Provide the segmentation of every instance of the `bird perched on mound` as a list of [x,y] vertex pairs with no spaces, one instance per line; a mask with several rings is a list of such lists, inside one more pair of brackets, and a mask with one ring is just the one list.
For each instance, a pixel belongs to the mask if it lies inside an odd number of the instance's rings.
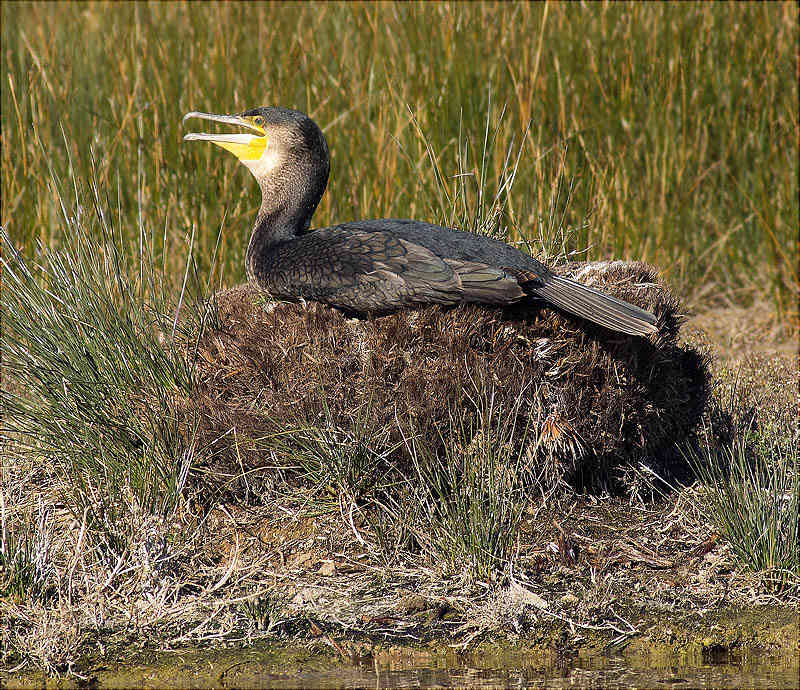
[[247,278],[272,296],[296,301],[300,299],[319,301],[357,315],[382,314],[426,304],[455,305],[465,303],[507,305],[535,298],[612,330],[634,335],[647,335],[657,332],[654,314],[554,273],[545,265],[499,240],[418,221],[388,219],[355,221],[310,231],[310,220],[326,188],[329,174],[329,154],[324,134],[310,118],[301,112],[277,107],[261,107],[232,116],[190,112],[183,119],[199,118],[247,128],[248,133],[226,134],[189,133],[183,139],[210,141],[232,152],[251,171],[261,187],[262,201],[246,254]]

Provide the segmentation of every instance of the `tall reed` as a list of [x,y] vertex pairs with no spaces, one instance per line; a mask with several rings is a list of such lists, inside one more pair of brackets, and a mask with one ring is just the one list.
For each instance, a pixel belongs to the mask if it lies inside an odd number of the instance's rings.
[[[444,212],[437,180],[464,185],[473,205],[487,202],[503,184],[508,150],[523,149],[502,221],[513,240],[532,242],[535,251],[550,214],[564,214],[560,224],[576,230],[566,251],[588,249],[587,258],[643,259],[654,264],[698,306],[766,300],[783,318],[796,313],[798,197],[798,94],[795,66],[798,25],[793,4],[470,4],[131,4],[3,3],[2,8],[2,224],[23,248],[55,244],[58,206],[48,189],[48,162],[60,177],[89,178],[89,145],[97,150],[99,183],[118,190],[123,232],[133,238],[142,208],[146,225],[165,228],[168,242],[175,242],[196,225],[196,253],[201,269],[209,269],[219,227],[224,227],[215,279],[230,284],[241,281],[245,240],[258,204],[258,190],[245,169],[210,148],[181,146],[181,115],[190,110],[236,111],[265,103],[308,111],[326,130],[332,153],[332,181],[314,222],[318,225],[369,217],[408,217],[463,224],[463,214]],[[568,209],[549,208],[557,179],[567,180]],[[486,112],[491,111],[492,154],[483,158]],[[481,180],[485,195],[477,202],[464,173]],[[467,168],[458,164],[466,134],[473,153]],[[183,258],[171,252],[167,267],[179,276]],[[69,137],[72,161],[60,152],[62,128]],[[165,252],[161,234],[153,244],[157,259]],[[425,161],[429,143],[437,165]]]

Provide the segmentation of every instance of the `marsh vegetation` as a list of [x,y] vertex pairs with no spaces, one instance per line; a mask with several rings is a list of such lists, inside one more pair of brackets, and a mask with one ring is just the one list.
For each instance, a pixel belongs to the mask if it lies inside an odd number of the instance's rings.
[[[3,4],[2,171],[2,486],[0,490],[0,634],[3,662],[63,670],[79,667],[93,643],[174,646],[211,640],[312,639],[358,654],[368,642],[454,639],[462,646],[493,637],[522,637],[543,645],[623,645],[638,636],[661,634],[645,615],[689,615],[700,607],[798,603],[799,586],[796,360],[775,354],[796,334],[797,96],[793,57],[798,35],[794,5],[700,6],[365,5],[361,6],[130,5],[109,11],[101,5]],[[501,397],[491,377],[460,382],[463,400],[443,395],[435,428],[426,409],[406,427],[390,417],[376,425],[377,392],[357,399],[325,389],[335,378],[325,375],[295,419],[264,419],[265,402],[255,394],[230,417],[201,403],[210,383],[221,389],[265,353],[240,347],[220,366],[230,322],[215,290],[242,282],[244,240],[257,205],[257,191],[244,170],[204,149],[180,147],[179,115],[194,108],[241,109],[264,103],[298,106],[326,126],[333,157],[332,182],[315,224],[361,217],[420,217],[507,237],[563,268],[574,258],[645,260],[696,310],[744,309],[759,326],[762,353],[714,352],[714,340],[685,327],[679,345],[710,359],[715,386],[702,401],[691,440],[676,431],[669,457],[695,472],[685,477],[630,451],[605,482],[581,482],[525,455],[531,429],[517,407],[522,395]],[[342,334],[348,326],[311,308],[296,323]],[[274,314],[297,315],[297,307],[280,304]],[[247,308],[266,313],[257,298]]]

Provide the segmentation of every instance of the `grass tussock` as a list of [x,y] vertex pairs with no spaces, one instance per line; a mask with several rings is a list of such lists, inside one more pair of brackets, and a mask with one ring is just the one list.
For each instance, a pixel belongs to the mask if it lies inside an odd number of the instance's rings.
[[128,272],[124,246],[107,204],[93,183],[91,190],[80,190],[76,182],[73,206],[62,200],[62,225],[66,239],[57,251],[40,245],[37,258],[23,258],[3,229],[1,234],[3,279],[2,314],[3,387],[1,395],[3,444],[13,456],[33,459],[42,474],[60,476],[68,493],[67,505],[90,533],[101,538],[114,559],[127,552],[137,527],[136,515],[170,517],[174,512],[195,453],[191,420],[176,416],[176,401],[194,388],[191,364],[184,354],[185,323],[197,329],[205,316],[196,310],[178,319],[179,303],[166,288],[150,254],[149,238],[141,237],[139,272]]
[[[269,458],[278,459],[277,467],[285,471],[299,471],[304,481],[310,483],[318,493],[320,499],[326,496],[336,498],[343,497],[351,501],[368,499],[385,486],[387,476],[392,466],[391,457],[398,444],[392,444],[388,428],[374,428],[373,404],[370,400],[362,401],[350,414],[346,424],[332,414],[325,389],[320,389],[320,408],[316,418],[303,420],[303,425],[278,423],[274,419],[266,420],[264,426],[274,426],[283,430],[260,438],[256,442],[269,452]],[[239,457],[243,466],[252,467],[252,457],[239,446]],[[215,456],[219,457],[220,449],[215,447]],[[248,439],[239,439],[246,446]]]
[[709,490],[705,500],[708,514],[729,541],[738,559],[755,571],[765,571],[776,577],[780,584],[787,578],[796,580],[800,574],[800,524],[797,517],[800,512],[800,481],[795,439],[791,447],[773,440],[747,434],[719,457],[709,454],[696,463],[698,474]]
[[[730,436],[725,442],[704,446],[688,454],[688,458],[701,484],[703,496],[698,500],[703,514],[729,543],[736,558],[745,568],[764,574],[770,587],[775,589],[796,588],[800,582],[800,472],[797,451],[799,438],[795,404],[771,390],[761,394],[773,400],[768,417],[758,413],[758,408],[742,405],[742,396],[736,394],[742,370],[735,372],[736,381],[731,389],[729,401],[722,408],[732,428]],[[792,385],[789,379],[772,387]],[[761,362],[761,366],[771,369],[770,364]]]
[[26,600],[47,603],[54,593],[55,570],[51,559],[48,524],[49,510],[40,504],[37,517],[33,524],[14,525],[10,530],[6,515],[5,496],[0,494],[2,517],[0,540],[0,597],[21,601]]
[[[663,457],[676,438],[691,438],[704,412],[709,387],[705,358],[693,350],[676,344],[680,305],[646,265],[611,264],[569,265],[565,271],[657,313],[662,329],[653,341],[616,335],[546,308],[523,306],[499,311],[470,305],[449,309],[430,307],[367,320],[350,319],[326,305],[266,304],[255,289],[244,286],[216,294],[217,327],[206,329],[198,345],[197,386],[191,413],[199,419],[198,436],[212,450],[214,475],[239,476],[242,464],[246,470],[274,464],[274,447],[268,432],[304,428],[311,419],[324,428],[349,428],[357,418],[359,427],[382,430],[382,446],[361,432],[367,446],[408,467],[410,455],[401,440],[415,435],[428,440],[437,455],[447,446],[442,437],[453,411],[474,409],[470,396],[492,390],[497,402],[513,419],[512,445],[529,453],[529,463],[545,468],[552,479],[567,478],[595,486],[614,485],[614,470],[622,464]],[[328,452],[322,464],[332,469],[340,464]],[[323,441],[329,448],[339,444],[334,437]]]
[[[459,574],[487,583],[508,572],[512,565],[520,521],[530,492],[541,490],[540,478],[529,471],[524,453],[529,451],[526,441],[527,429],[517,431],[519,398],[510,409],[500,409],[491,390],[475,390],[476,398],[467,409],[454,413],[452,407],[444,433],[440,431],[439,444],[433,444],[418,432],[403,440],[410,454],[412,470],[409,483],[412,504],[416,507],[417,523],[412,529],[423,550],[428,552],[443,574]],[[396,502],[395,516],[398,521],[404,507]]]

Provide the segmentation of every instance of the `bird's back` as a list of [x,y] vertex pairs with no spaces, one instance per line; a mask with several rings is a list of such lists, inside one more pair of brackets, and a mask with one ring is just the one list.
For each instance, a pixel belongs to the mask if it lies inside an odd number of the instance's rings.
[[[655,316],[638,307],[558,275],[532,257],[505,243],[488,237],[413,220],[382,219],[350,222],[307,233],[299,242],[318,239],[320,244],[330,250],[325,265],[328,270],[356,247],[363,264],[360,268],[351,262],[345,269],[335,271],[349,283],[344,291],[338,278],[336,294],[323,294],[316,288],[310,297],[358,311],[386,311],[421,303],[455,304],[461,302],[506,305],[527,297],[542,299],[569,312],[613,329],[631,334],[646,335],[657,331]],[[307,285],[291,289],[309,289]],[[338,261],[330,261],[335,254]]]
[[499,240],[466,231],[456,230],[420,221],[397,219],[377,219],[343,223],[330,227],[343,232],[385,232],[411,243],[420,245],[442,259],[481,263],[497,268],[512,269],[533,273],[543,279],[552,274],[546,266],[527,254]]

